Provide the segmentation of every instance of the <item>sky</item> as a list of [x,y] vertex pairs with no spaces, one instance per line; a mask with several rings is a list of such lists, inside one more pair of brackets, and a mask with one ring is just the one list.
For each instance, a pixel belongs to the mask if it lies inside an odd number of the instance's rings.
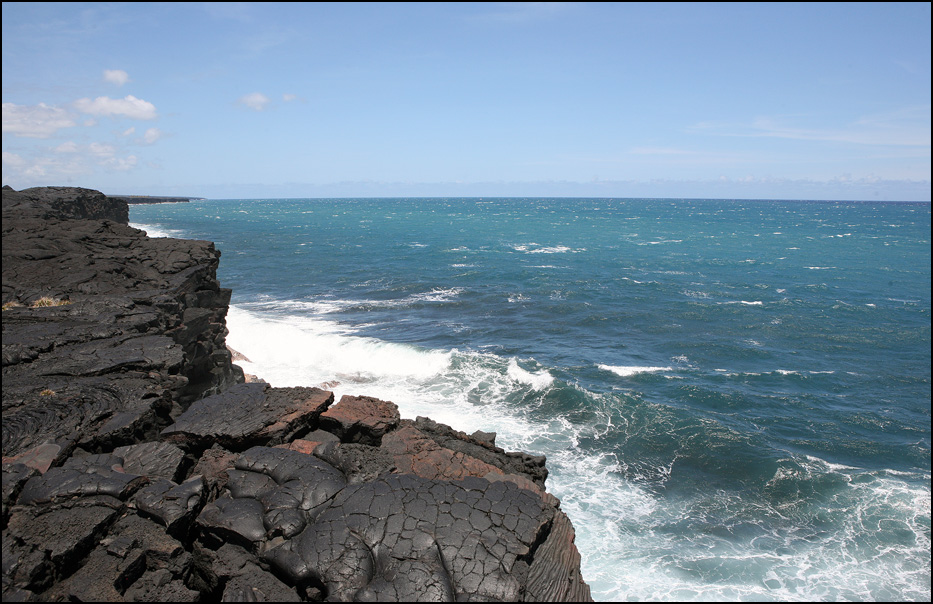
[[179,195],[213,198],[296,197],[515,196],[803,199],[931,201],[931,3],[345,3],[2,3],[2,182],[16,189],[49,185],[83,186],[110,194]]

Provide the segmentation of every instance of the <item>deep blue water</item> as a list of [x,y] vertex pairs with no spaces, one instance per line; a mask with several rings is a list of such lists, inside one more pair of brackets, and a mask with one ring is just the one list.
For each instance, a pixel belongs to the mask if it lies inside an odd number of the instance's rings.
[[278,386],[327,384],[337,394],[365,394],[396,402],[405,418],[424,414],[464,431],[495,430],[500,446],[548,455],[549,486],[575,524],[585,577],[599,600],[930,600],[931,244],[930,204],[773,201],[554,199],[486,199],[208,200],[188,204],[131,205],[131,222],[155,235],[213,240],[222,252],[219,279],[234,291],[228,343],[251,359],[243,368]]

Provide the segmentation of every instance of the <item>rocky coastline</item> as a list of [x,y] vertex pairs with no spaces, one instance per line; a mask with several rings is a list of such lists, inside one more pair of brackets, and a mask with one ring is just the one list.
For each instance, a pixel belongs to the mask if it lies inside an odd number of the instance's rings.
[[340,398],[322,388],[279,388],[245,379],[225,343],[225,318],[231,294],[215,278],[221,254],[211,242],[155,238],[128,226],[127,202],[88,189],[49,187],[16,191],[4,186],[2,194],[2,464],[3,601],[591,601],[569,519],[546,488],[545,458],[499,448],[492,433],[464,434],[426,418],[402,419],[396,404],[361,395]]

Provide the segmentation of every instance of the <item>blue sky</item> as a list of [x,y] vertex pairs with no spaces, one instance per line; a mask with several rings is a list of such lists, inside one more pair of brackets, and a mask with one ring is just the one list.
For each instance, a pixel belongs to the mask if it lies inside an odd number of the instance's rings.
[[678,197],[930,200],[931,20],[930,3],[722,4],[501,3],[458,4],[152,3],[100,4],[31,2],[2,4],[3,183],[18,189],[43,185],[81,185],[110,193],[225,197],[536,196]]

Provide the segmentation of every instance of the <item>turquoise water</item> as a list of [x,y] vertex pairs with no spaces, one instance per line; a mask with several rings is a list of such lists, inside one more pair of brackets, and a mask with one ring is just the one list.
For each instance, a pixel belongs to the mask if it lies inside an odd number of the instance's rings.
[[463,431],[495,430],[499,446],[548,455],[549,486],[575,524],[585,578],[599,600],[928,600],[930,595],[930,265],[930,205],[773,201],[539,199],[216,200],[131,207],[131,222],[155,235],[213,240],[223,254],[218,274],[223,286],[234,288],[228,343],[251,359],[243,368],[278,386],[327,384],[337,394],[366,394],[397,402],[404,417],[427,415]]

